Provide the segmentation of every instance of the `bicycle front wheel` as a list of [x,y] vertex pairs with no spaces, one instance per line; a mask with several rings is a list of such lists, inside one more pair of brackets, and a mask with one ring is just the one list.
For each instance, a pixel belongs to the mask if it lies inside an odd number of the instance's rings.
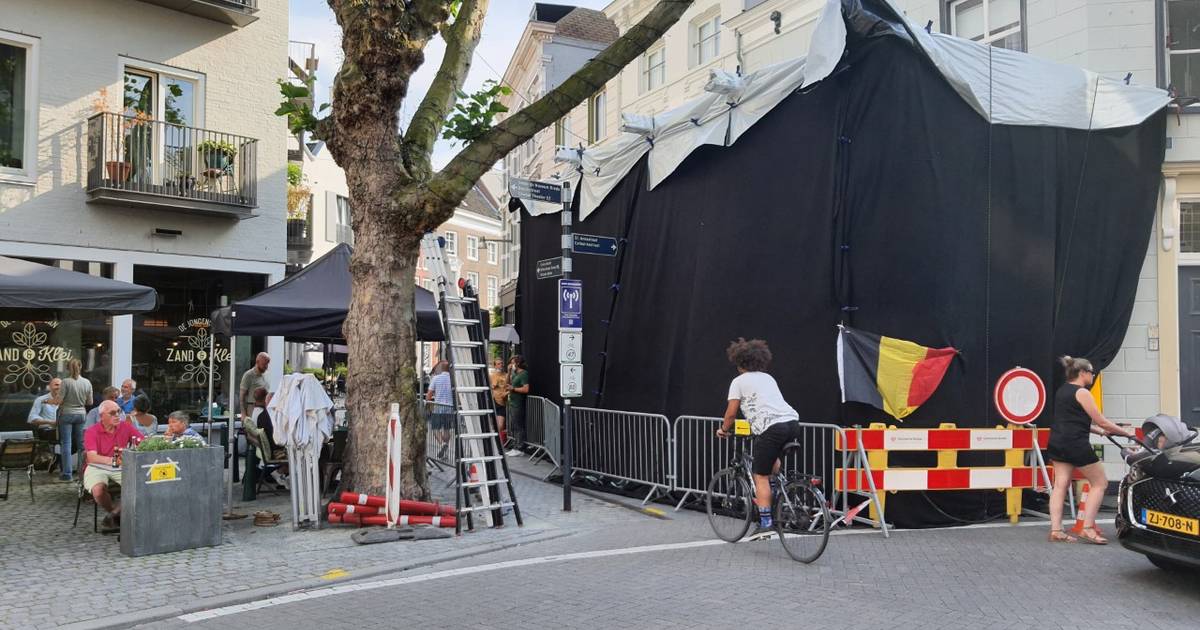
[[813,485],[810,479],[798,479],[786,483],[776,497],[774,504],[774,522],[780,540],[789,556],[798,562],[811,563],[821,556],[827,545],[831,525],[830,516],[823,496]]
[[706,500],[706,510],[710,524],[718,537],[727,542],[736,542],[744,537],[750,526],[753,506],[752,490],[742,468],[730,467],[717,472],[709,482]]

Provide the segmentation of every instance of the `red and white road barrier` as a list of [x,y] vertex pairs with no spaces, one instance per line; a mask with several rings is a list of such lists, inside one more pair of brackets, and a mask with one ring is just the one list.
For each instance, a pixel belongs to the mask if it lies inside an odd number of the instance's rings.
[[379,507],[331,502],[328,507],[327,511],[331,514],[347,514],[370,515],[385,515],[385,508]]
[[[342,514],[331,513],[327,516],[330,523],[366,526],[387,526],[388,518],[384,515]],[[400,526],[415,525],[431,525],[436,527],[453,528],[456,524],[456,518],[447,516],[400,515],[395,524]]]
[[386,524],[389,528],[395,525],[400,513],[399,507],[401,494],[401,481],[402,429],[399,414],[399,404],[392,402],[388,422],[387,467],[387,474],[385,494]]
[[[871,471],[876,491],[933,490],[972,490],[1032,488],[1038,470],[1033,467],[1008,468],[919,469],[889,469]],[[869,489],[865,472],[860,470],[839,469],[838,488],[844,487],[850,491],[865,491]]]
[[[398,505],[400,515],[432,515],[455,516],[455,509],[451,506],[434,503],[408,500],[399,500]],[[340,503],[383,508],[387,506],[384,498],[376,495],[371,495],[348,492],[343,492],[340,497]],[[386,510],[378,513],[386,515]]]
[[[988,450],[1033,449],[1034,429],[954,429],[942,428],[938,429],[871,429],[846,431],[846,450],[856,449],[860,439],[865,450],[903,451],[967,450]],[[1047,448],[1050,430],[1040,427],[1037,431],[1037,440],[1040,448]]]

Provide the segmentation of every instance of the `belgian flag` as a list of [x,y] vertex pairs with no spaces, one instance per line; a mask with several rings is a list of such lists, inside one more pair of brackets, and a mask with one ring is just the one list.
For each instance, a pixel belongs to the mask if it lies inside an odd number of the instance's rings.
[[897,419],[902,419],[912,413],[932,395],[939,385],[952,359],[959,351],[951,347],[935,349],[922,346],[912,342],[839,326],[837,357],[843,402],[850,401],[865,403],[885,411]]

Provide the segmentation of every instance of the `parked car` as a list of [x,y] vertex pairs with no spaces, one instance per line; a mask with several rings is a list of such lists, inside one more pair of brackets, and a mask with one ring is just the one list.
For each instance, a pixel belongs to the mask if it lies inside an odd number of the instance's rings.
[[1122,449],[1130,470],[1120,484],[1118,515],[1116,521],[1118,539],[1125,548],[1143,554],[1155,565],[1166,570],[1200,570],[1200,443],[1196,443],[1197,431],[1186,426],[1177,418],[1161,414],[1147,419],[1142,428],[1141,450]]

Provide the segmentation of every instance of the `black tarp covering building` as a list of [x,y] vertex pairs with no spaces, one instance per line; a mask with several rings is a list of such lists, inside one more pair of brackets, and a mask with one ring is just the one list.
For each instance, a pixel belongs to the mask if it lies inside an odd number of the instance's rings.
[[[585,220],[576,222],[576,232],[623,238],[618,257],[575,256],[575,277],[583,279],[585,396],[575,404],[668,415],[720,415],[734,370],[724,356],[727,344],[738,337],[766,339],[775,355],[771,371],[802,420],[850,425],[893,420],[872,407],[841,403],[834,352],[838,322],[933,347],[953,346],[961,351],[933,396],[902,425],[926,428],[945,421],[972,428],[1002,424],[990,398],[998,376],[1018,364],[1035,370],[1051,389],[1061,381],[1053,358],[1063,354],[1088,357],[1101,369],[1115,357],[1126,331],[1155,213],[1165,135],[1163,110],[1129,126],[1097,129],[991,123],[954,88],[887,4],[845,2],[846,50],[830,77],[787,96],[731,146],[700,146],[662,183],[648,191],[649,157],[640,159]],[[535,279],[535,263],[560,254],[559,216],[523,217],[518,322],[534,393],[556,399],[558,390],[555,282]],[[902,494],[889,499],[889,519],[903,525],[930,525],[948,521],[922,497]],[[942,512],[978,519],[999,492],[935,496]],[[986,455],[962,454],[960,463],[1000,463]]]

